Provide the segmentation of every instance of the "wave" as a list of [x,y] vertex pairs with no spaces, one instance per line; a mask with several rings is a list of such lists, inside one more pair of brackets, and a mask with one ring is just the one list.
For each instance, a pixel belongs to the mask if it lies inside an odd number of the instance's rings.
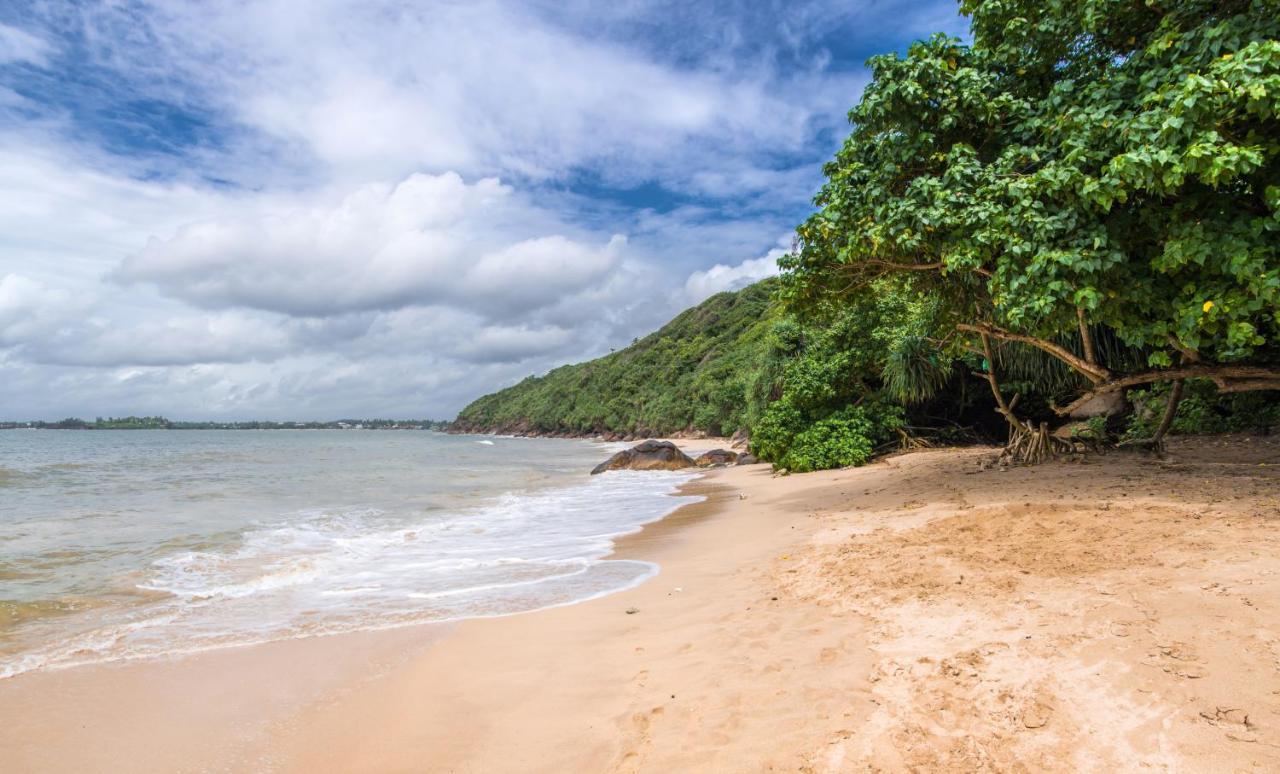
[[572,486],[527,493],[507,493],[480,507],[407,516],[377,508],[301,511],[286,519],[241,531],[231,543],[185,547],[156,558],[136,585],[148,601],[53,642],[0,663],[0,678],[28,671],[111,660],[140,658],[299,637],[517,613],[583,601],[634,586],[658,572],[651,563],[609,559],[616,537],[634,532],[697,497],[673,496],[679,485],[697,476],[688,472],[615,472]]

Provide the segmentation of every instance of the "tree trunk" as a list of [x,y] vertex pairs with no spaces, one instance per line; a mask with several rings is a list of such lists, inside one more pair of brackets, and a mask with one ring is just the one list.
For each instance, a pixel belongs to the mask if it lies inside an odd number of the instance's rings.
[[1153,447],[1158,454],[1163,452],[1163,440],[1171,426],[1176,415],[1177,409],[1183,395],[1184,381],[1180,379],[1173,382],[1167,404],[1161,421],[1152,439]]
[[1161,458],[1164,454],[1164,439],[1176,416],[1177,409],[1183,396],[1184,382],[1181,378],[1173,381],[1164,412],[1160,422],[1151,438],[1135,439],[1123,442],[1118,446],[1125,447],[1135,447],[1149,449]]

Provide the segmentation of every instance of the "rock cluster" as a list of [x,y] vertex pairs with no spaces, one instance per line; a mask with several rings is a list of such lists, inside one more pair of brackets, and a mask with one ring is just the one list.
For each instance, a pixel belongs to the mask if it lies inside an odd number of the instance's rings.
[[668,441],[647,440],[631,448],[617,453],[591,471],[592,475],[619,469],[646,470],[675,470],[695,466],[695,461],[683,453],[675,444]]

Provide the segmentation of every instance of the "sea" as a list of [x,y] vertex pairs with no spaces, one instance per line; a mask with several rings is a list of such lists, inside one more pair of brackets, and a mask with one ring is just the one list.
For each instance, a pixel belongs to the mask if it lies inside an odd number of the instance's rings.
[[177,654],[276,640],[517,613],[592,599],[640,584],[659,570],[649,562],[609,558],[615,540],[699,498],[676,494],[692,473],[615,471],[590,477],[589,470],[619,447],[590,441],[449,435],[426,430],[0,430],[0,680],[34,670]]

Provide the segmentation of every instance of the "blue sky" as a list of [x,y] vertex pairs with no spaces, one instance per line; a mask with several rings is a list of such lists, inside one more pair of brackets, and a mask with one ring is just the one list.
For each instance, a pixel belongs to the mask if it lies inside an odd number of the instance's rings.
[[844,117],[866,83],[865,59],[937,32],[965,35],[954,2],[488,2],[350,2],[289,0],[185,3],[117,2],[19,2],[0,5],[0,251],[0,413],[5,418],[138,413],[193,417],[449,416],[472,397],[561,363],[596,355],[644,333],[704,296],[769,275],[821,181],[821,167],[848,131]]

